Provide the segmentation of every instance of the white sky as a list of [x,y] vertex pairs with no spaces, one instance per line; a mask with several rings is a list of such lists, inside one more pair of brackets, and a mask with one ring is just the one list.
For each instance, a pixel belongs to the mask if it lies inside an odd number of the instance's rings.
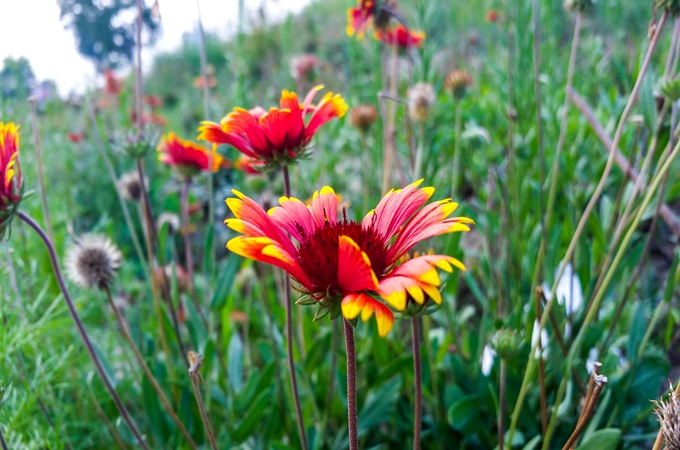
[[[51,79],[56,81],[63,95],[72,90],[82,91],[85,83],[91,82],[94,78],[94,66],[78,54],[72,30],[65,30],[59,18],[59,10],[56,0],[0,0],[3,20],[0,26],[0,64],[7,56],[28,58],[38,80]],[[183,33],[194,30],[197,23],[197,8],[195,0],[159,0],[161,15],[161,32],[153,49],[149,49],[142,58],[148,63],[153,53],[162,50],[169,50],[181,44]],[[215,32],[224,37],[234,29],[237,12],[238,0],[200,0],[203,23],[206,31]],[[298,12],[312,0],[244,0],[248,9],[255,10],[265,1],[269,18],[285,17],[286,11]],[[145,0],[146,5],[151,6],[153,0]]]

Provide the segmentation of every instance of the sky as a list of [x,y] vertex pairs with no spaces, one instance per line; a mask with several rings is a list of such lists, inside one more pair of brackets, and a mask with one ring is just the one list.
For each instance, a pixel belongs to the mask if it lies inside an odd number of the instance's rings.
[[[93,82],[95,73],[93,64],[78,54],[73,31],[64,29],[59,17],[59,10],[56,0],[0,0],[3,19],[0,29],[0,62],[9,56],[16,58],[24,56],[28,59],[38,80],[53,79],[57,84],[62,95],[68,94],[72,90],[83,92],[88,84]],[[154,47],[145,51],[141,59],[148,63],[154,53],[173,49],[181,44],[183,33],[193,31],[197,24],[198,13],[196,0],[159,0],[161,16],[161,32]],[[238,0],[199,0],[204,27],[207,32],[214,32],[223,37],[228,36],[235,28]],[[270,18],[284,17],[287,12],[298,12],[312,0],[244,0],[248,9],[255,10],[265,1]],[[147,5],[151,6],[153,0],[145,0]]]

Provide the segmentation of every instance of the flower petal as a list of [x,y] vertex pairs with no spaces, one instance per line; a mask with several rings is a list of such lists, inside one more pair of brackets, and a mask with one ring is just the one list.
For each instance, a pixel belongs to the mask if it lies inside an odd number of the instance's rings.
[[334,118],[339,118],[344,116],[348,108],[348,107],[341,95],[328,92],[324,96],[313,112],[312,116],[304,131],[304,139],[307,143],[311,139],[318,129],[321,126]]
[[366,321],[375,314],[379,335],[384,338],[392,328],[394,323],[394,316],[391,310],[380,302],[374,299],[368,295],[363,293],[357,294],[350,294],[344,297],[341,304],[341,307],[344,317],[350,320],[354,319],[361,314],[362,321]]
[[333,189],[329,186],[325,186],[319,191],[315,191],[311,204],[307,207],[311,213],[314,223],[318,227],[323,227],[326,222],[334,225],[337,221],[337,216],[338,198]]
[[268,213],[274,222],[285,229],[288,233],[300,242],[302,239],[302,234],[311,235],[315,229],[315,225],[310,211],[302,201],[296,198],[281,197],[279,200],[281,206],[270,209]]
[[357,243],[349,237],[344,235],[339,237],[338,250],[338,283],[340,288],[343,293],[357,292],[365,290],[376,290],[378,287],[378,281],[376,276],[371,267],[371,263],[366,253],[362,251]]

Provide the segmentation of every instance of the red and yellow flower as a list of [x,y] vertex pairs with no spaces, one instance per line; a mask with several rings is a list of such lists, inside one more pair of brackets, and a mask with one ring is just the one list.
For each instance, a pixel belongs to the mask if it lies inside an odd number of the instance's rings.
[[19,149],[19,138],[18,127],[13,123],[6,123],[0,122],[0,237],[22,198],[22,175],[18,157]]
[[370,25],[373,20],[377,10],[376,0],[359,0],[359,4],[357,8],[352,8],[348,9],[348,19],[347,32],[348,36],[353,36],[356,34],[360,39],[364,35],[366,28]]
[[158,160],[176,168],[183,174],[187,176],[195,175],[200,172],[212,170],[212,172],[217,172],[224,165],[225,161],[223,157],[213,149],[212,152],[212,168],[209,168],[209,153],[207,149],[195,143],[179,138],[174,133],[170,133],[163,137],[158,148]]
[[393,326],[394,316],[391,307],[398,311],[404,311],[409,297],[420,303],[428,297],[437,302],[441,301],[437,268],[449,272],[455,267],[464,271],[464,265],[455,258],[444,255],[423,255],[398,264],[404,255],[422,240],[446,233],[468,230],[472,220],[465,217],[449,217],[458,205],[448,199],[427,203],[434,192],[432,187],[419,187],[421,180],[401,189],[391,191],[385,195],[376,208],[365,216],[362,222],[349,220],[343,207],[342,218],[338,219],[339,200],[333,189],[327,186],[316,192],[310,206],[295,198],[282,197],[279,201],[280,205],[266,212],[256,202],[237,191],[233,191],[237,198],[227,198],[227,204],[236,217],[224,222],[232,229],[243,234],[228,241],[227,248],[236,254],[276,266],[284,270],[298,282],[300,291],[327,309],[338,308],[348,321],[360,317],[364,321],[375,315],[380,336],[385,336]]
[[[280,102],[280,108],[271,108],[267,113],[260,109],[251,111],[241,108],[236,108],[222,120],[220,124],[209,122],[201,122],[198,139],[217,144],[230,144],[243,154],[272,168],[293,162],[304,154],[313,136],[321,126],[333,119],[342,117],[348,108],[341,95],[327,92],[318,104],[313,106],[312,102],[316,94],[324,86],[317,86],[308,93],[304,101],[300,103],[295,93],[284,90]],[[309,114],[309,120],[304,120]]]
[[379,30],[376,31],[375,38],[388,45],[397,46],[402,49],[406,49],[420,47],[425,39],[426,36],[424,32],[415,30],[408,29],[401,24],[393,27]]

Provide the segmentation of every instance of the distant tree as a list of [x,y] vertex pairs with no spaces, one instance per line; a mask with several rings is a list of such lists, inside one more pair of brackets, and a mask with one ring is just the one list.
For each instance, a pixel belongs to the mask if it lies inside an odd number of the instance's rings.
[[[73,30],[77,43],[79,52],[94,63],[98,71],[102,71],[108,68],[114,68],[122,64],[132,61],[135,46],[137,15],[137,5],[136,0],[56,0],[61,11],[60,16],[67,29]],[[143,14],[143,26],[148,32],[151,40],[155,39],[155,34],[158,28],[158,23],[151,17],[151,9],[145,6]]]
[[32,89],[37,82],[29,61],[24,56],[17,59],[8,56],[3,62],[2,69],[0,72],[0,97],[7,99],[26,99],[30,94]]

